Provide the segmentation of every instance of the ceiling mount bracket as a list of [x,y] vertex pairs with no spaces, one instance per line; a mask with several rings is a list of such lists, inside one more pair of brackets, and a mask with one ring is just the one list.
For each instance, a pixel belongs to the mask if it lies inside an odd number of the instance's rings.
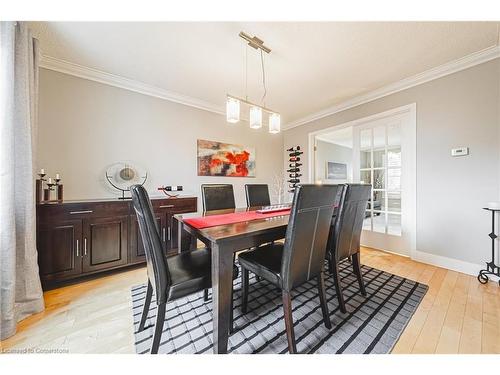
[[247,34],[245,32],[241,31],[239,34],[240,37],[248,42],[248,45],[255,49],[259,49],[267,53],[271,53],[271,49],[264,45],[264,41],[259,38],[256,36],[251,37]]

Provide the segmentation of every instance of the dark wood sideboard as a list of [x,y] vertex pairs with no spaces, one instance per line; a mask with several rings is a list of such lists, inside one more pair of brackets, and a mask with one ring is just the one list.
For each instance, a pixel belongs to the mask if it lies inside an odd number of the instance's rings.
[[[79,278],[146,262],[145,256],[136,216],[130,200],[90,200],[41,203],[37,205],[37,241],[39,269],[43,288],[48,289]],[[197,212],[197,197],[151,198],[166,255],[171,255],[177,253],[177,234],[178,228],[172,216],[178,213]]]

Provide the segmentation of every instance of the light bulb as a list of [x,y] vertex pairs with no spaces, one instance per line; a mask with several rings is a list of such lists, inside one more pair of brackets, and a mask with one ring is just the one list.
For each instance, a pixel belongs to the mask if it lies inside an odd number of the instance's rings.
[[258,129],[262,127],[262,110],[261,108],[256,106],[252,106],[250,109],[250,128],[254,129]]
[[240,101],[236,99],[229,97],[227,97],[226,108],[226,112],[227,122],[231,123],[235,123],[239,122],[240,118]]
[[280,115],[276,113],[272,113],[269,117],[269,132],[273,134],[281,132],[280,131]]

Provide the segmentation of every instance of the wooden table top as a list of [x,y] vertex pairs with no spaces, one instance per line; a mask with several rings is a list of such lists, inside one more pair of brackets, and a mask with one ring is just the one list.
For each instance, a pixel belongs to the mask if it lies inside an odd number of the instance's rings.
[[[287,226],[289,218],[289,213],[278,216],[235,223],[221,225],[199,229],[191,226],[187,223],[183,223],[197,233],[212,242],[219,242],[223,240],[234,239],[245,236],[252,235],[256,235],[260,232],[265,232],[270,230],[282,228]],[[203,212],[177,214],[173,216],[182,223],[184,219],[195,218],[205,216],[225,214],[239,212],[254,211],[263,207],[257,207],[229,209]]]

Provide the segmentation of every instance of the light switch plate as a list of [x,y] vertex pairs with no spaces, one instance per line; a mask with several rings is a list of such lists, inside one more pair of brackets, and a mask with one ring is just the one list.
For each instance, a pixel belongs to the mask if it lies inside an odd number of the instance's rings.
[[458,147],[460,148],[455,148],[451,150],[451,155],[455,157],[458,156],[464,156],[469,154],[469,148],[467,147]]

